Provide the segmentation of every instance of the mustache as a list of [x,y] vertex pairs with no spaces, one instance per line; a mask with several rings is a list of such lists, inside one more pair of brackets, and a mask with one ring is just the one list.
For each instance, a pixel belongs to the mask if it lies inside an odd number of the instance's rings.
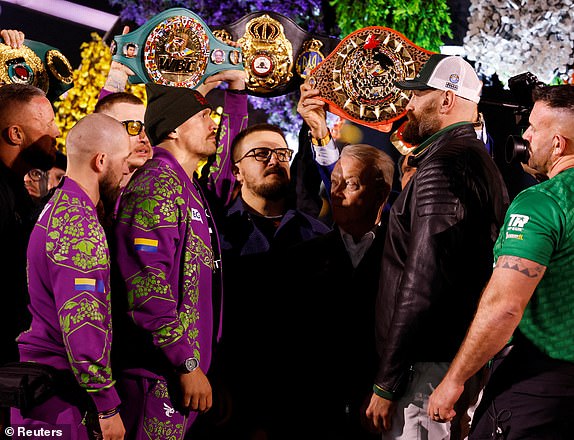
[[263,175],[265,176],[263,177],[273,174],[277,174],[283,177],[287,177],[287,173],[285,169],[282,167],[273,167],[265,170]]

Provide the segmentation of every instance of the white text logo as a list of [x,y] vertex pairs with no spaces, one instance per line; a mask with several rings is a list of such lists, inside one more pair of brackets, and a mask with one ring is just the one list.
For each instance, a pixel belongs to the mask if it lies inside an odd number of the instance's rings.
[[530,218],[529,216],[518,214],[511,214],[507,229],[508,230],[521,231],[529,220]]

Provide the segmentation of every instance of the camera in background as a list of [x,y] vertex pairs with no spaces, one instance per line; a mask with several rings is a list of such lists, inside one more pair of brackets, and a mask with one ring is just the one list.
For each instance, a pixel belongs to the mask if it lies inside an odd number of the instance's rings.
[[[527,72],[510,78],[508,82],[508,86],[515,101],[516,105],[514,112],[516,120],[516,125],[522,134],[527,129],[529,116],[534,104],[532,97],[533,90],[537,87],[546,85],[540,82],[536,76],[530,72]],[[527,164],[529,157],[529,143],[519,135],[512,134],[508,136],[504,149],[505,155],[505,159],[507,163],[519,162]]]

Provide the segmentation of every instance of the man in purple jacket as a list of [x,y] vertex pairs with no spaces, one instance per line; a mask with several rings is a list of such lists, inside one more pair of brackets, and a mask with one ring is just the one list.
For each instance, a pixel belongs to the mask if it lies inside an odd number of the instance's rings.
[[117,320],[118,327],[114,358],[121,369],[121,392],[125,394],[125,421],[129,438],[183,438],[200,412],[207,411],[212,405],[212,387],[206,375],[212,359],[212,345],[218,334],[221,294],[219,248],[217,233],[208,207],[195,175],[199,163],[216,152],[215,122],[210,117],[211,108],[201,93],[190,89],[147,84],[147,106],[144,120],[147,134],[154,148],[152,158],[136,171],[122,193],[114,227],[115,259],[118,263]]
[[[73,372],[72,386],[59,390],[56,395],[22,414],[18,409],[12,409],[12,424],[31,428],[52,425],[70,425],[72,439],[88,439],[93,433],[101,430],[104,439],[122,439],[125,432],[119,413],[120,398],[115,390],[110,363],[112,335],[110,289],[110,259],[104,231],[98,220],[96,206],[100,199],[106,205],[112,204],[118,194],[121,180],[129,171],[126,160],[129,154],[129,139],[121,123],[106,115],[87,115],[71,129],[67,138],[68,169],[63,181],[43,210],[33,230],[28,247],[28,277],[32,323],[30,329],[20,335],[18,341],[21,361],[32,361],[51,366],[71,378]],[[75,383],[79,384],[77,391],[73,391]]]

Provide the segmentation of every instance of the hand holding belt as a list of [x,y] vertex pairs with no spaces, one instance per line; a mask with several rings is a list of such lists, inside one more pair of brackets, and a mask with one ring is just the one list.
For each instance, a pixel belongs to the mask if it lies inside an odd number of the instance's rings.
[[414,78],[417,73],[433,52],[424,49],[414,44],[403,35],[393,29],[377,26],[373,26],[357,30],[344,38],[331,54],[310,73],[309,81],[312,86],[319,89],[321,93],[319,98],[326,102],[330,112],[359,124],[387,132],[392,129],[392,123],[405,115],[411,92],[400,90],[394,85],[394,81]]
[[135,75],[129,77],[130,83],[145,83],[150,82],[170,86],[194,88],[203,83],[204,79],[220,71],[234,69],[243,70],[242,55],[239,49],[221,42],[212,33],[207,25],[199,16],[184,8],[172,8],[155,16],[135,31],[122,35],[115,36],[112,45],[113,60],[122,63],[133,71]]
[[0,84],[28,84],[39,88],[46,92],[48,99],[52,102],[59,98],[63,93],[73,87],[73,70],[69,61],[58,49],[43,43],[26,39],[20,48],[14,49],[4,44],[0,38]]
[[241,46],[244,56],[245,69],[248,75],[247,90],[251,95],[265,97],[273,97],[289,93],[296,90],[312,69],[320,63],[336,46],[341,40],[324,35],[311,34],[300,27],[291,19],[281,14],[271,11],[259,11],[248,14],[236,21],[220,29],[216,29],[214,33],[222,38],[238,42]]

